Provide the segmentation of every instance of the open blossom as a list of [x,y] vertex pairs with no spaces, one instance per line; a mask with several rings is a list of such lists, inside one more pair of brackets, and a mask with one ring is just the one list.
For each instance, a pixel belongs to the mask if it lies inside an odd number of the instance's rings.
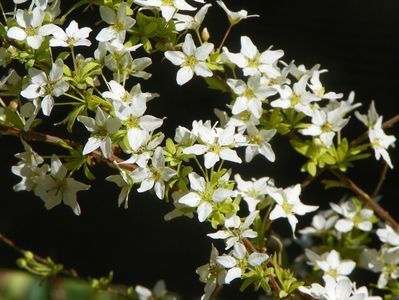
[[334,203],[330,203],[331,208],[342,217],[335,223],[335,228],[337,231],[345,233],[351,231],[355,227],[363,231],[370,231],[375,218],[373,210],[367,208],[363,208],[356,205],[353,201],[347,201],[338,205]]
[[248,111],[252,114],[259,119],[263,112],[262,106],[262,102],[268,97],[276,94],[276,90],[274,88],[263,86],[261,82],[261,78],[258,74],[250,77],[247,83],[241,80],[232,79],[228,79],[227,82],[228,85],[237,97],[233,105],[232,110],[233,115],[236,115],[244,111]]
[[112,152],[112,141],[110,136],[116,133],[119,129],[121,125],[121,121],[117,118],[113,118],[106,113],[99,107],[97,107],[96,114],[95,118],[84,116],[78,116],[78,121],[84,124],[88,131],[91,132],[91,136],[85,146],[83,150],[83,155],[90,153],[99,148],[106,159],[111,158]]
[[124,2],[121,2],[116,13],[112,8],[105,6],[100,6],[100,14],[102,19],[111,26],[104,28],[100,31],[96,37],[97,40],[101,42],[105,42],[113,40],[117,40],[123,43],[126,35],[126,31],[133,26],[136,22],[135,20],[127,15],[127,4]]
[[305,228],[300,230],[299,232],[304,235],[308,234],[315,235],[321,235],[333,229],[335,224],[339,218],[337,215],[332,214],[332,210],[327,210],[329,211],[320,212],[320,213],[313,216],[311,226]]
[[258,233],[250,228],[253,223],[258,215],[259,215],[259,211],[252,211],[245,219],[243,223],[240,218],[236,215],[226,218],[225,223],[225,229],[218,231],[214,233],[208,234],[208,236],[214,239],[221,239],[225,240],[226,246],[226,250],[231,248],[238,244],[243,245],[242,240],[246,238],[256,238],[258,235]]
[[157,147],[155,150],[151,160],[151,165],[146,167],[140,167],[133,171],[131,175],[133,179],[138,180],[141,182],[138,192],[144,192],[149,190],[153,188],[156,194],[159,199],[163,199],[165,192],[165,182],[169,181],[172,177],[176,175],[176,171],[168,167],[165,167],[165,159],[162,152],[162,147]]
[[224,129],[220,128],[209,128],[205,126],[201,125],[198,128],[198,133],[201,143],[185,148],[183,151],[184,154],[191,154],[200,155],[204,154],[205,167],[208,169],[212,167],[221,159],[238,163],[241,163],[242,161],[237,154],[235,150],[231,149],[235,146],[236,138],[235,131],[233,127],[228,127]]
[[67,170],[58,157],[54,155],[51,160],[51,172],[49,175],[43,176],[38,180],[37,185],[40,192],[39,195],[45,203],[46,209],[51,209],[62,202],[67,205],[70,206],[76,215],[80,215],[81,211],[80,207],[77,201],[77,192],[86,190],[90,188],[90,186],[82,183],[68,176]]
[[241,48],[240,53],[230,53],[228,48],[224,47],[223,52],[227,59],[242,69],[245,76],[250,76],[264,74],[270,78],[275,78],[280,76],[280,72],[276,65],[278,61],[284,54],[282,50],[267,50],[261,53],[258,50],[249,37],[245,36],[241,36]]
[[78,28],[78,22],[72,20],[64,32],[64,30],[56,25],[52,24],[47,24],[42,27],[41,31],[49,35],[50,33],[53,37],[49,41],[51,47],[66,47],[87,46],[91,46],[91,41],[87,39],[92,29],[88,27]]
[[273,181],[268,177],[263,177],[259,179],[253,179],[250,181],[244,181],[238,173],[234,177],[235,182],[236,180],[237,185],[236,189],[248,206],[248,210],[251,212],[255,211],[257,205],[268,193],[268,188],[274,186]]
[[171,20],[174,15],[177,11],[177,10],[188,11],[192,11],[196,10],[196,8],[190,5],[184,0],[171,0],[167,1],[161,0],[135,0],[135,3],[145,7],[152,8],[156,8],[160,10],[161,10],[162,17],[164,17],[166,21],[167,21]]
[[40,70],[33,68],[29,69],[30,84],[23,90],[21,92],[22,96],[28,99],[35,99],[39,97],[44,97],[41,102],[41,106],[43,113],[47,116],[49,116],[54,105],[54,97],[58,97],[62,95],[69,89],[69,85],[63,80],[63,62],[61,59],[57,59],[53,65],[48,75],[44,72]]
[[379,238],[381,242],[386,243],[394,247],[399,246],[399,232],[394,230],[391,226],[387,225],[385,225],[385,228],[381,228],[376,231],[377,235]]
[[186,34],[184,42],[182,47],[182,51],[165,51],[165,57],[175,65],[181,67],[177,73],[176,79],[178,84],[182,85],[189,81],[193,77],[194,73],[198,76],[209,77],[213,75],[212,71],[207,67],[206,61],[215,46],[211,43],[203,43],[200,47],[196,48],[193,40],[191,34]]
[[132,177],[131,172],[118,167],[119,173],[120,174],[111,175],[105,178],[107,179],[105,180],[115,183],[121,190],[118,197],[118,206],[121,206],[122,203],[125,203],[124,206],[127,210],[128,206],[128,200],[130,192],[134,184],[134,180]]
[[245,152],[245,158],[246,162],[250,162],[255,155],[260,154],[273,163],[275,160],[275,154],[269,142],[277,132],[274,128],[269,130],[263,129],[259,130],[254,126],[249,126],[247,129],[247,135],[248,141],[244,144],[247,146]]
[[387,150],[390,146],[394,146],[395,140],[396,142],[396,137],[392,135],[386,135],[382,127],[382,116],[380,116],[375,124],[373,128],[369,128],[368,134],[371,144],[371,145],[375,153],[375,157],[378,161],[382,157],[389,166],[390,168],[394,168]]
[[300,78],[300,80],[294,84],[292,89],[289,85],[284,85],[278,88],[278,91],[280,95],[280,98],[271,102],[271,107],[277,107],[286,109],[288,108],[292,108],[309,116],[311,116],[314,114],[314,110],[312,108],[312,103],[316,101],[320,101],[322,98],[306,90],[307,83],[309,78],[306,74]]
[[21,41],[25,40],[28,45],[34,49],[38,49],[41,45],[44,39],[44,35],[40,30],[45,16],[45,12],[38,7],[36,7],[30,12],[26,10],[18,9],[15,16],[18,26],[15,26],[8,29],[7,34],[8,37],[16,40]]
[[311,296],[315,299],[328,300],[381,300],[382,298],[378,296],[370,296],[366,287],[362,287],[358,289],[356,289],[353,283],[347,278],[342,278],[337,280],[329,276],[325,276],[323,277],[325,284],[324,286],[317,283],[313,283],[310,288],[305,287],[303,286],[299,287],[299,291],[303,293],[307,294]]
[[369,128],[373,128],[377,122],[379,118],[379,116],[376,110],[374,101],[371,101],[367,114],[368,115],[363,115],[361,114],[357,111],[356,110],[355,115],[359,121],[360,121],[366,126]]
[[215,188],[205,181],[205,179],[194,172],[193,172],[188,175],[190,182],[190,192],[184,195],[178,199],[179,203],[193,208],[197,208],[198,220],[203,223],[211,214],[213,210],[213,203],[219,203],[235,195],[235,192],[224,188]]
[[315,136],[320,137],[320,139],[327,148],[331,147],[333,143],[333,140],[337,132],[341,131],[347,124],[349,121],[349,119],[344,119],[339,108],[338,108],[331,111],[327,111],[320,109],[317,110],[312,113],[312,123],[306,128],[299,131],[304,135]]
[[274,199],[276,203],[275,207],[271,212],[269,217],[271,221],[282,217],[287,218],[291,226],[295,238],[295,231],[298,220],[295,215],[304,215],[307,213],[317,210],[318,206],[305,205],[300,201],[299,196],[301,192],[301,187],[299,183],[297,185],[284,189],[275,189],[271,188],[269,192],[270,197]]
[[208,11],[208,9],[213,5],[209,4],[205,4],[207,5],[202,6],[198,12],[196,13],[194,17],[188,15],[177,13],[175,13],[173,17],[176,21],[175,22],[175,26],[177,31],[191,30],[195,30],[199,29]]
[[259,17],[259,15],[248,15],[248,12],[245,10],[241,10],[237,12],[234,12],[227,8],[223,1],[217,0],[219,1],[216,1],[219,6],[224,10],[227,15],[229,21],[232,26],[235,25],[241,21],[241,20],[246,19],[252,17]]

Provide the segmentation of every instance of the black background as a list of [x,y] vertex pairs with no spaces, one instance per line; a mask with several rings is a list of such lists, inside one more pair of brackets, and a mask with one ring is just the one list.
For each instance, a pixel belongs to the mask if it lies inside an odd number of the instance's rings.
[[[108,174],[108,168],[99,165],[96,171],[98,179],[88,192],[80,193],[79,201],[83,214],[77,218],[68,207],[61,205],[47,212],[40,199],[27,192],[13,193],[12,186],[20,180],[11,174],[10,167],[17,162],[13,153],[23,151],[18,139],[3,136],[0,140],[0,156],[2,160],[0,170],[0,230],[24,248],[30,249],[43,256],[49,256],[68,267],[73,267],[83,275],[102,276],[114,269],[116,275],[115,282],[152,286],[159,278],[165,279],[169,288],[182,293],[188,299],[201,294],[202,286],[195,272],[196,267],[207,262],[210,251],[209,228],[193,220],[182,218],[167,222],[162,221],[164,214],[171,210],[171,206],[149,194],[131,193],[128,210],[117,207],[118,190],[114,184],[102,181]],[[399,112],[398,98],[399,78],[399,3],[395,1],[344,0],[272,1],[257,0],[245,1],[224,1],[233,10],[244,8],[251,14],[258,13],[261,18],[251,18],[236,26],[226,44],[232,52],[239,52],[239,36],[244,35],[251,37],[261,52],[271,46],[285,51],[284,61],[288,62],[295,58],[296,64],[304,64],[309,68],[315,64],[319,64],[330,71],[321,77],[328,91],[344,92],[346,96],[353,89],[356,93],[356,99],[364,104],[362,110],[366,111],[370,100],[375,99],[378,113],[384,114],[385,121]],[[189,126],[194,119],[215,119],[212,113],[214,107],[224,108],[227,96],[213,91],[205,91],[205,85],[199,77],[180,88],[175,86],[176,67],[156,56],[150,69],[154,78],[143,84],[143,91],[159,92],[162,97],[150,103],[148,112],[159,117],[166,116],[164,131],[170,136],[178,124]],[[277,157],[276,164],[272,164],[261,158],[256,158],[248,167],[241,169],[246,177],[266,175],[276,177],[278,187],[300,182],[306,176],[298,171],[302,161],[291,151],[284,150],[285,140],[277,140],[274,146]],[[368,191],[372,190],[382,164],[371,161],[357,163],[358,168],[349,174]],[[384,198],[382,203],[398,218],[397,201],[398,167],[391,171],[383,189]],[[223,12],[215,3],[209,14],[207,24],[213,41],[218,44],[228,24]],[[338,201],[342,193],[334,192],[323,193],[320,185],[314,184],[301,196],[304,202],[325,206],[328,200]],[[0,267],[14,268],[17,254],[0,243]],[[363,129],[353,119],[346,134],[353,137],[361,133]],[[237,298],[237,288],[226,288],[221,295],[229,299]],[[390,152],[393,163],[398,164],[398,148]],[[78,18],[79,25],[91,25],[88,19]],[[387,132],[398,135],[397,127]],[[287,228],[285,221],[277,223]],[[299,227],[306,226],[300,222]],[[1,0],[6,3],[12,0]]]

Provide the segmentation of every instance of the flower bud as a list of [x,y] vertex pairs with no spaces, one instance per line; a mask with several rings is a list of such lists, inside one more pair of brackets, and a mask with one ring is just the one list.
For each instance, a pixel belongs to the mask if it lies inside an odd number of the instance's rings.
[[201,33],[201,36],[204,42],[207,42],[210,38],[210,34],[207,28],[208,27],[204,27]]
[[10,101],[10,102],[8,106],[9,109],[13,111],[16,111],[18,107],[18,102],[14,100]]

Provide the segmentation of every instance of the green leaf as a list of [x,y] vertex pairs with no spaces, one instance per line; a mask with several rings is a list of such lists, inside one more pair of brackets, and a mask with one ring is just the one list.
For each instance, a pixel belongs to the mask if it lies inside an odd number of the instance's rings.
[[156,22],[151,22],[147,24],[146,24],[144,28],[144,32],[146,35],[150,35],[156,31],[158,27],[158,23]]
[[67,124],[67,130],[70,134],[72,132],[73,126],[77,118],[84,109],[85,107],[85,105],[79,105],[81,106],[76,106],[70,114],[69,113]]
[[7,107],[5,108],[4,109],[5,121],[8,123],[10,123],[15,127],[22,129],[24,128],[24,125],[21,119],[18,114],[14,111]]
[[315,163],[310,161],[310,162],[307,163],[307,170],[310,175],[314,177],[316,175],[317,171],[317,167]]
[[225,82],[216,76],[211,76],[213,77],[205,77],[204,79],[207,84],[209,89],[218,90],[224,92],[228,92],[228,87],[227,87]]
[[167,149],[169,152],[169,153],[174,154],[176,153],[176,146],[174,144],[172,139],[168,138],[166,141],[166,145]]

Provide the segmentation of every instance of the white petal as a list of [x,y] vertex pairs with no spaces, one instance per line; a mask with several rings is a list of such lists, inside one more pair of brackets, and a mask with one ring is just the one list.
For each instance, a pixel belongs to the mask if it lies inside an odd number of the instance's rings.
[[205,202],[199,205],[197,211],[198,215],[198,219],[200,222],[204,222],[209,216],[212,212],[212,207],[209,203]]
[[190,66],[184,66],[177,72],[177,76],[176,79],[178,84],[181,85],[185,84],[186,83],[190,80],[192,79],[194,73]]
[[84,149],[82,154],[85,155],[92,152],[100,147],[102,140],[96,137],[90,137],[85,145]]

